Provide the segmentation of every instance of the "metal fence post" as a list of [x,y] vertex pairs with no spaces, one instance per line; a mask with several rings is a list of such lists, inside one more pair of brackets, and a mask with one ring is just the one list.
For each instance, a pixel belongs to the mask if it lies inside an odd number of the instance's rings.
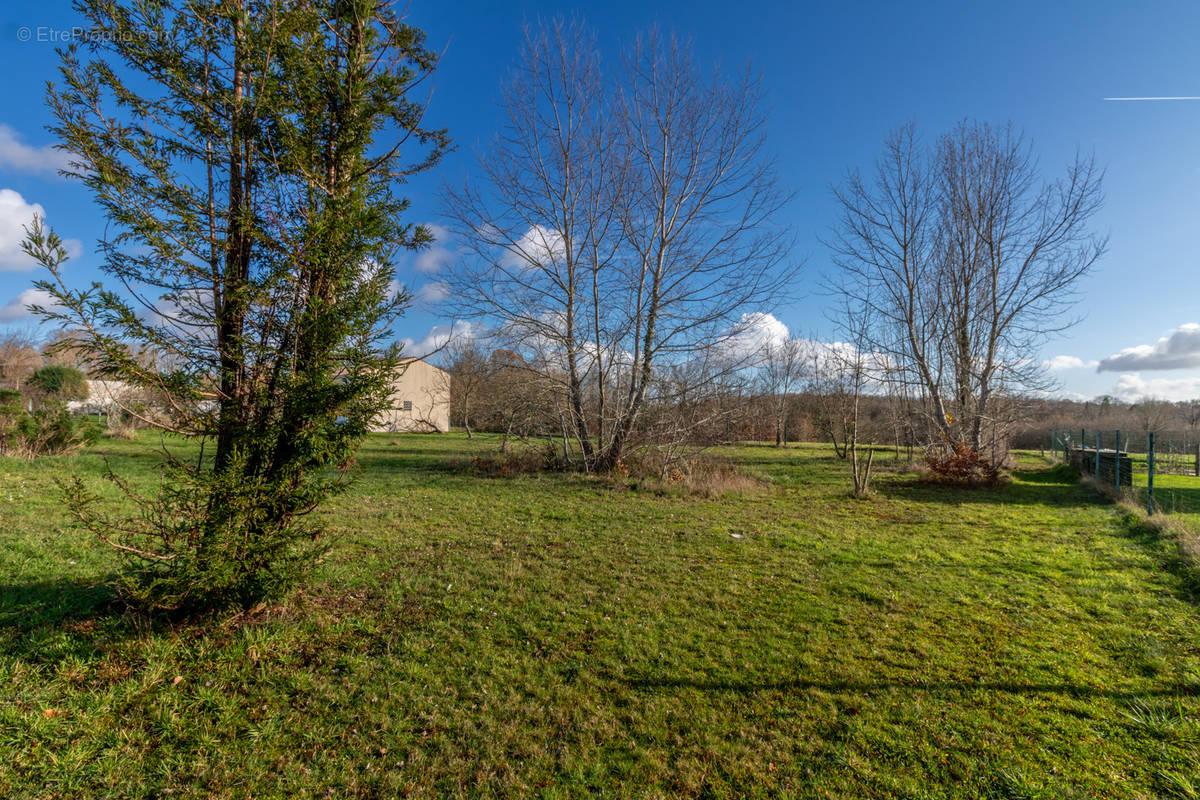
[[1095,479],[1098,485],[1101,478],[1100,461],[1101,434],[1099,428],[1096,432],[1095,459]]
[[1120,431],[1118,428],[1116,431],[1115,458],[1115,483],[1118,494],[1121,489],[1121,436]]
[[1147,513],[1152,516],[1154,512],[1154,477],[1155,465],[1154,432],[1148,433],[1148,475],[1147,498]]

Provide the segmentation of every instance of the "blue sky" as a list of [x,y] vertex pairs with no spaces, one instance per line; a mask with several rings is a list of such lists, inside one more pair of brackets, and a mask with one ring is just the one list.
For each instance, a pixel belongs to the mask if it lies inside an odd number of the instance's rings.
[[[470,174],[474,149],[487,142],[500,120],[495,104],[499,82],[516,55],[522,22],[565,11],[579,13],[597,29],[607,52],[656,21],[693,40],[699,57],[738,68],[750,60],[763,74],[771,110],[770,147],[778,154],[782,183],[797,194],[787,213],[798,235],[796,257],[807,260],[805,298],[775,313],[795,335],[827,335],[823,299],[815,285],[830,261],[819,241],[836,214],[828,189],[851,165],[869,165],[890,128],[911,118],[930,137],[965,117],[1016,124],[1032,139],[1043,170],[1049,175],[1062,170],[1077,148],[1094,154],[1106,170],[1106,202],[1095,228],[1111,236],[1109,252],[1083,285],[1082,322],[1039,354],[1057,366],[1064,393],[1200,397],[1200,327],[1200,270],[1200,102],[1105,102],[1105,96],[1200,96],[1200,2],[953,2],[889,3],[679,2],[442,2],[412,1],[409,20],[427,30],[431,45],[445,49],[428,118],[448,128],[458,147],[437,172],[410,183],[414,221],[438,223],[437,187],[443,179],[457,183]],[[44,83],[55,76],[54,34],[80,23],[66,0],[45,0],[0,10],[0,56],[6,81],[0,84],[0,298],[0,325],[28,326],[19,301],[34,275],[14,252],[21,217],[38,204],[61,235],[78,241],[79,256],[69,266],[70,279],[82,284],[97,277],[94,243],[104,225],[83,189],[55,176],[43,100]],[[403,262],[399,278],[426,299],[402,320],[398,334],[418,344],[451,319],[435,298],[440,250]]]

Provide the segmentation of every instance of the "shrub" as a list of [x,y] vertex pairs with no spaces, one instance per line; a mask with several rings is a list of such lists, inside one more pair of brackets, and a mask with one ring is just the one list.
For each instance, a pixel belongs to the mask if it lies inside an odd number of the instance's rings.
[[964,442],[958,440],[947,442],[944,448],[931,448],[926,455],[926,461],[931,479],[936,482],[970,486],[994,486],[1000,481],[1000,472],[984,455]]
[[100,428],[89,419],[72,415],[61,401],[45,403],[31,412],[24,409],[20,393],[7,390],[0,393],[0,454],[15,455],[31,458],[46,455],[55,455],[71,452],[94,443],[100,435]]
[[96,443],[102,429],[89,418],[72,415],[62,403],[46,404],[19,419],[16,431],[19,440],[18,448],[30,457],[68,453]]
[[304,577],[328,548],[321,540],[321,527],[301,519],[281,528],[274,518],[290,500],[292,487],[265,483],[249,484],[237,473],[199,472],[194,466],[170,459],[164,466],[163,493],[156,496],[139,495],[124,479],[109,470],[106,476],[128,497],[137,500],[138,516],[130,519],[110,519],[101,510],[101,497],[87,490],[78,478],[66,485],[68,506],[78,522],[104,542],[137,559],[116,581],[117,594],[130,606],[176,616],[231,607],[250,608],[259,601],[278,598]]
[[79,369],[58,365],[50,365],[38,369],[29,380],[29,384],[37,394],[44,398],[62,402],[87,399],[89,392],[86,376]]
[[499,452],[477,455],[466,461],[455,459],[450,462],[452,468],[486,477],[505,478],[518,474],[560,469],[564,466],[562,460],[553,446],[542,447],[526,446]]

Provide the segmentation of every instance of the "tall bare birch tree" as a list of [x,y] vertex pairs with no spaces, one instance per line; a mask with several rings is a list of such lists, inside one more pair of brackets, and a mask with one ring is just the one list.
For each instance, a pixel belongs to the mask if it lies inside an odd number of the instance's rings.
[[611,98],[593,36],[579,21],[558,20],[542,27],[527,27],[520,62],[501,92],[507,120],[490,149],[479,157],[480,183],[446,192],[446,211],[476,258],[452,271],[450,279],[464,313],[493,322],[528,364],[555,363],[570,398],[573,430],[589,463],[595,456],[584,410],[585,383],[603,386],[609,364],[594,356],[613,349],[612,334],[600,322],[613,301],[606,278],[615,255],[618,226],[615,203],[622,182]]

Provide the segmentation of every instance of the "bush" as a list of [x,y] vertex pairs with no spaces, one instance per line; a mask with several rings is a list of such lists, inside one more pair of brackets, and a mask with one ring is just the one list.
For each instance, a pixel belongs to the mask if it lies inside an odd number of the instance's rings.
[[930,449],[925,456],[931,479],[937,482],[968,486],[994,486],[1000,481],[1000,472],[983,454],[961,441],[952,441],[947,443],[943,449]]
[[38,369],[31,377],[28,383],[38,396],[61,402],[83,400],[88,398],[89,390],[86,376],[79,369],[58,365],[50,365]]
[[127,414],[110,414],[107,424],[107,434],[110,438],[130,441],[136,439],[140,425],[137,419]]
[[327,548],[318,525],[298,519],[283,528],[276,523],[277,512],[290,501],[291,488],[285,484],[249,484],[239,474],[204,472],[173,459],[164,464],[163,493],[152,496],[139,493],[110,469],[105,476],[139,507],[138,516],[124,520],[110,519],[101,512],[102,500],[77,478],[66,485],[66,502],[77,521],[103,542],[116,547],[127,559],[127,568],[115,583],[120,598],[133,608],[176,617],[231,607],[249,608],[259,602],[279,599],[310,571]]
[[487,477],[506,478],[519,474],[562,469],[564,465],[561,457],[556,449],[551,444],[543,447],[525,446],[499,452],[477,455],[466,461],[459,459],[451,459],[450,466],[454,469]]
[[94,444],[102,431],[96,423],[85,417],[74,416],[62,404],[50,404],[25,415],[17,429],[29,456],[64,454]]
[[0,393],[0,454],[24,456],[29,458],[67,453],[95,443],[101,432],[101,428],[89,419],[72,415],[62,402],[48,402],[31,412],[24,409],[20,393],[7,390]]

